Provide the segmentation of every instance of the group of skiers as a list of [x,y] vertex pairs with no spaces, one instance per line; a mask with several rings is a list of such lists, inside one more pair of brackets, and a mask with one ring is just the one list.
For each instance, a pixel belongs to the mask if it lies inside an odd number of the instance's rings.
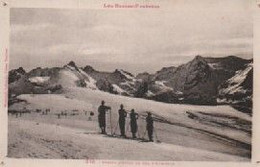
[[[104,101],[102,101],[101,104],[98,109],[98,120],[100,129],[102,134],[106,134],[106,112],[111,110],[111,107],[107,106],[106,106]],[[120,132],[122,137],[126,137],[125,130],[125,126],[127,114],[126,110],[124,108],[123,104],[121,104],[119,109],[118,112],[119,117],[118,122],[120,128]],[[134,109],[132,109],[129,115],[130,117],[130,124],[132,136],[134,138],[136,138],[136,134],[138,129],[137,120],[139,117],[138,113],[136,113]],[[148,135],[149,141],[153,141],[153,128],[154,130],[152,114],[149,111],[146,118],[146,128]]]

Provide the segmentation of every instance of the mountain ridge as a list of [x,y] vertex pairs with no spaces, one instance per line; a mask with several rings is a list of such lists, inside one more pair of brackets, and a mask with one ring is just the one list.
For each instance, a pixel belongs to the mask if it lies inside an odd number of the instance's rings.
[[[95,90],[99,90],[120,95],[144,98],[170,103],[210,104],[217,104],[217,101],[219,94],[220,85],[236,75],[237,71],[242,70],[250,63],[254,60],[243,59],[235,56],[230,56],[218,58],[204,57],[197,55],[194,59],[186,63],[176,67],[174,66],[164,67],[152,74],[146,72],[135,75],[122,69],[115,69],[113,72],[99,71],[88,65],[84,67],[78,67],[74,61],[71,61],[62,67],[44,68],[38,67],[26,73],[23,68],[14,69],[9,72],[9,80],[10,90],[9,94],[38,93],[53,93],[62,92],[63,87],[71,86],[84,87]],[[23,85],[18,91],[16,90],[19,85]],[[22,88],[28,91],[23,92]],[[36,88],[41,91],[35,91]]]

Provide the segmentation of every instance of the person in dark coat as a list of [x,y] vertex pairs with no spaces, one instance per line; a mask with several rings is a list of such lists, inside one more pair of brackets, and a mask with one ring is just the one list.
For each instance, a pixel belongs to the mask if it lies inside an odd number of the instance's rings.
[[120,128],[121,136],[125,137],[126,136],[125,133],[125,119],[127,115],[127,113],[124,108],[122,104],[120,106],[119,112],[118,110],[119,116],[119,124]]
[[106,112],[112,108],[108,106],[105,106],[105,102],[103,101],[102,100],[100,107],[99,105],[98,111],[99,115],[98,116],[99,126],[101,130],[102,135],[103,134],[106,134]]
[[136,138],[136,133],[138,129],[137,122],[138,117],[139,117],[138,113],[135,112],[134,109],[132,109],[130,115],[130,121],[132,136],[134,138]]
[[154,130],[153,124],[153,120],[152,115],[149,111],[148,114],[146,118],[146,122],[147,124],[146,128],[148,133],[149,141],[153,141],[153,128]]

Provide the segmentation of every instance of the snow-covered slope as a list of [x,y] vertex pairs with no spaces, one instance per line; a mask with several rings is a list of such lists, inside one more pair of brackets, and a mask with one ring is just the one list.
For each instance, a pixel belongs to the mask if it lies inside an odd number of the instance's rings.
[[86,73],[81,69],[79,69],[79,72],[84,76],[86,76],[84,77],[88,79],[85,79],[86,87],[91,89],[95,89],[93,90],[98,89],[96,85],[96,80],[94,79]]
[[46,82],[51,78],[47,76],[48,77],[42,77],[38,76],[40,77],[32,77],[28,79],[31,83],[42,84]]
[[[111,116],[112,125],[108,124],[108,132],[110,132],[110,127],[116,127],[118,116],[118,111],[120,104],[124,105],[127,111],[131,110],[133,107],[141,116],[138,122],[140,135],[145,131],[145,122],[142,117],[146,115],[146,111],[151,111],[154,117],[162,122],[155,121],[156,132],[161,141],[170,147],[170,145],[178,145],[182,147],[189,147],[201,150],[209,150],[218,153],[223,153],[248,157],[250,156],[251,140],[251,118],[249,115],[239,112],[233,108],[228,106],[195,106],[187,105],[169,104],[142,99],[115,95],[101,91],[88,89],[77,87],[69,87],[64,90],[64,95],[24,95],[18,96],[19,99],[27,101],[23,105],[30,109],[35,111],[38,108],[52,108],[57,113],[68,109],[87,110],[90,103],[93,107],[94,116],[94,121],[97,121],[97,109],[100,104],[101,100],[105,100],[106,104],[112,107],[112,118]],[[182,160],[187,160],[184,154]],[[101,146],[100,151],[103,152],[103,147]],[[157,148],[161,151],[165,150],[162,148]],[[55,106],[59,106],[61,108],[55,108]],[[14,111],[16,106],[15,105],[13,109]],[[50,116],[50,119],[55,119]],[[84,126],[84,129],[89,128]],[[84,140],[87,142],[88,138]],[[108,115],[108,121],[110,118]],[[96,132],[98,129],[96,126]]]
[[77,110],[81,112],[86,111],[91,111],[95,108],[93,108],[92,104],[79,100],[76,99],[72,99],[63,95],[52,94],[34,95],[29,95],[25,94],[19,96],[19,99],[22,99],[26,101],[26,102],[15,103],[9,107],[9,110],[17,110],[15,111],[23,110],[23,107],[25,107],[29,110],[36,111],[34,110],[39,109],[43,111],[48,108],[49,109],[54,113],[60,113],[64,111],[68,112],[72,112],[72,110]]
[[130,96],[134,96],[135,92],[136,92],[137,88],[136,88],[138,80],[136,79],[134,75],[126,71],[121,69],[117,69],[113,72],[104,72],[95,70],[94,68],[90,66],[85,66],[87,67],[83,68],[84,72],[96,80],[96,84],[98,88],[99,89],[103,91],[115,94],[125,95]]
[[158,86],[161,91],[167,91],[172,90],[174,89],[170,87],[165,85],[165,82],[167,81],[155,81],[155,85]]
[[[247,66],[244,70],[240,70],[236,72],[236,75],[226,81],[226,83],[224,83],[222,87],[219,91],[219,94],[222,95],[233,95],[237,93],[240,94],[245,94],[248,90],[247,88],[243,87],[243,83],[246,82],[247,77],[251,74],[249,73],[252,72],[253,66],[253,64],[251,63],[247,65]],[[225,85],[227,86],[224,86]]]
[[252,102],[253,82],[253,64],[249,63],[246,67],[245,69],[237,71],[236,74],[221,85],[220,84],[219,91],[218,102],[221,103],[225,103],[238,105],[243,106],[243,107],[242,111],[251,113],[252,107]]
[[[127,164],[133,164],[128,160],[138,161],[145,161],[140,163],[148,164],[147,160],[153,161],[153,164],[167,164],[167,166],[176,164],[168,161],[245,161],[249,161],[249,159],[244,157],[200,149],[201,148],[194,148],[173,144],[163,143],[159,144],[155,143],[144,143],[131,140],[127,140],[107,137],[103,135],[97,134],[91,128],[95,122],[83,120],[78,120],[75,115],[73,118],[56,120],[56,123],[45,122],[41,119],[31,121],[28,115],[28,118],[17,119],[13,117],[9,117],[9,128],[8,157],[13,158],[25,158],[64,159],[90,159],[90,162],[95,159],[95,163],[102,162],[103,165],[106,164],[116,163],[123,167]],[[73,120],[74,124],[68,124],[68,120]],[[110,161],[112,160],[127,160],[129,161]],[[80,124],[83,128],[77,128]],[[33,164],[32,160],[29,164]]]
[[63,87],[85,87],[91,89],[97,89],[96,82],[92,77],[87,74],[81,69],[80,69],[73,63],[69,63],[67,66],[66,64],[62,70],[61,69],[58,76],[58,80],[57,82]]
[[36,94],[41,93],[60,93],[64,87],[83,87],[91,89],[98,89],[96,85],[96,80],[95,80],[85,72],[81,69],[77,67],[75,63],[71,61],[66,65],[62,67],[47,68],[43,68],[37,67],[39,68],[34,69],[27,73],[24,72],[23,75],[17,74],[17,70],[15,71],[11,71],[12,77],[12,81],[9,85],[9,93],[17,95],[22,94],[32,93]]

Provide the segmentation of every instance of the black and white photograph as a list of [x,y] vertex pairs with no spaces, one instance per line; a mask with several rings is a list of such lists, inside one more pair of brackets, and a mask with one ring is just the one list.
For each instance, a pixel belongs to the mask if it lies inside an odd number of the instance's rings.
[[10,8],[10,39],[8,79],[8,145],[7,157],[18,159],[64,159],[148,161],[201,161],[250,162],[252,157],[253,73],[253,14],[250,0],[208,0],[192,1],[183,0],[170,3],[173,7],[165,9],[164,1],[160,4],[147,1],[140,3],[102,3],[101,9],[48,8]]

